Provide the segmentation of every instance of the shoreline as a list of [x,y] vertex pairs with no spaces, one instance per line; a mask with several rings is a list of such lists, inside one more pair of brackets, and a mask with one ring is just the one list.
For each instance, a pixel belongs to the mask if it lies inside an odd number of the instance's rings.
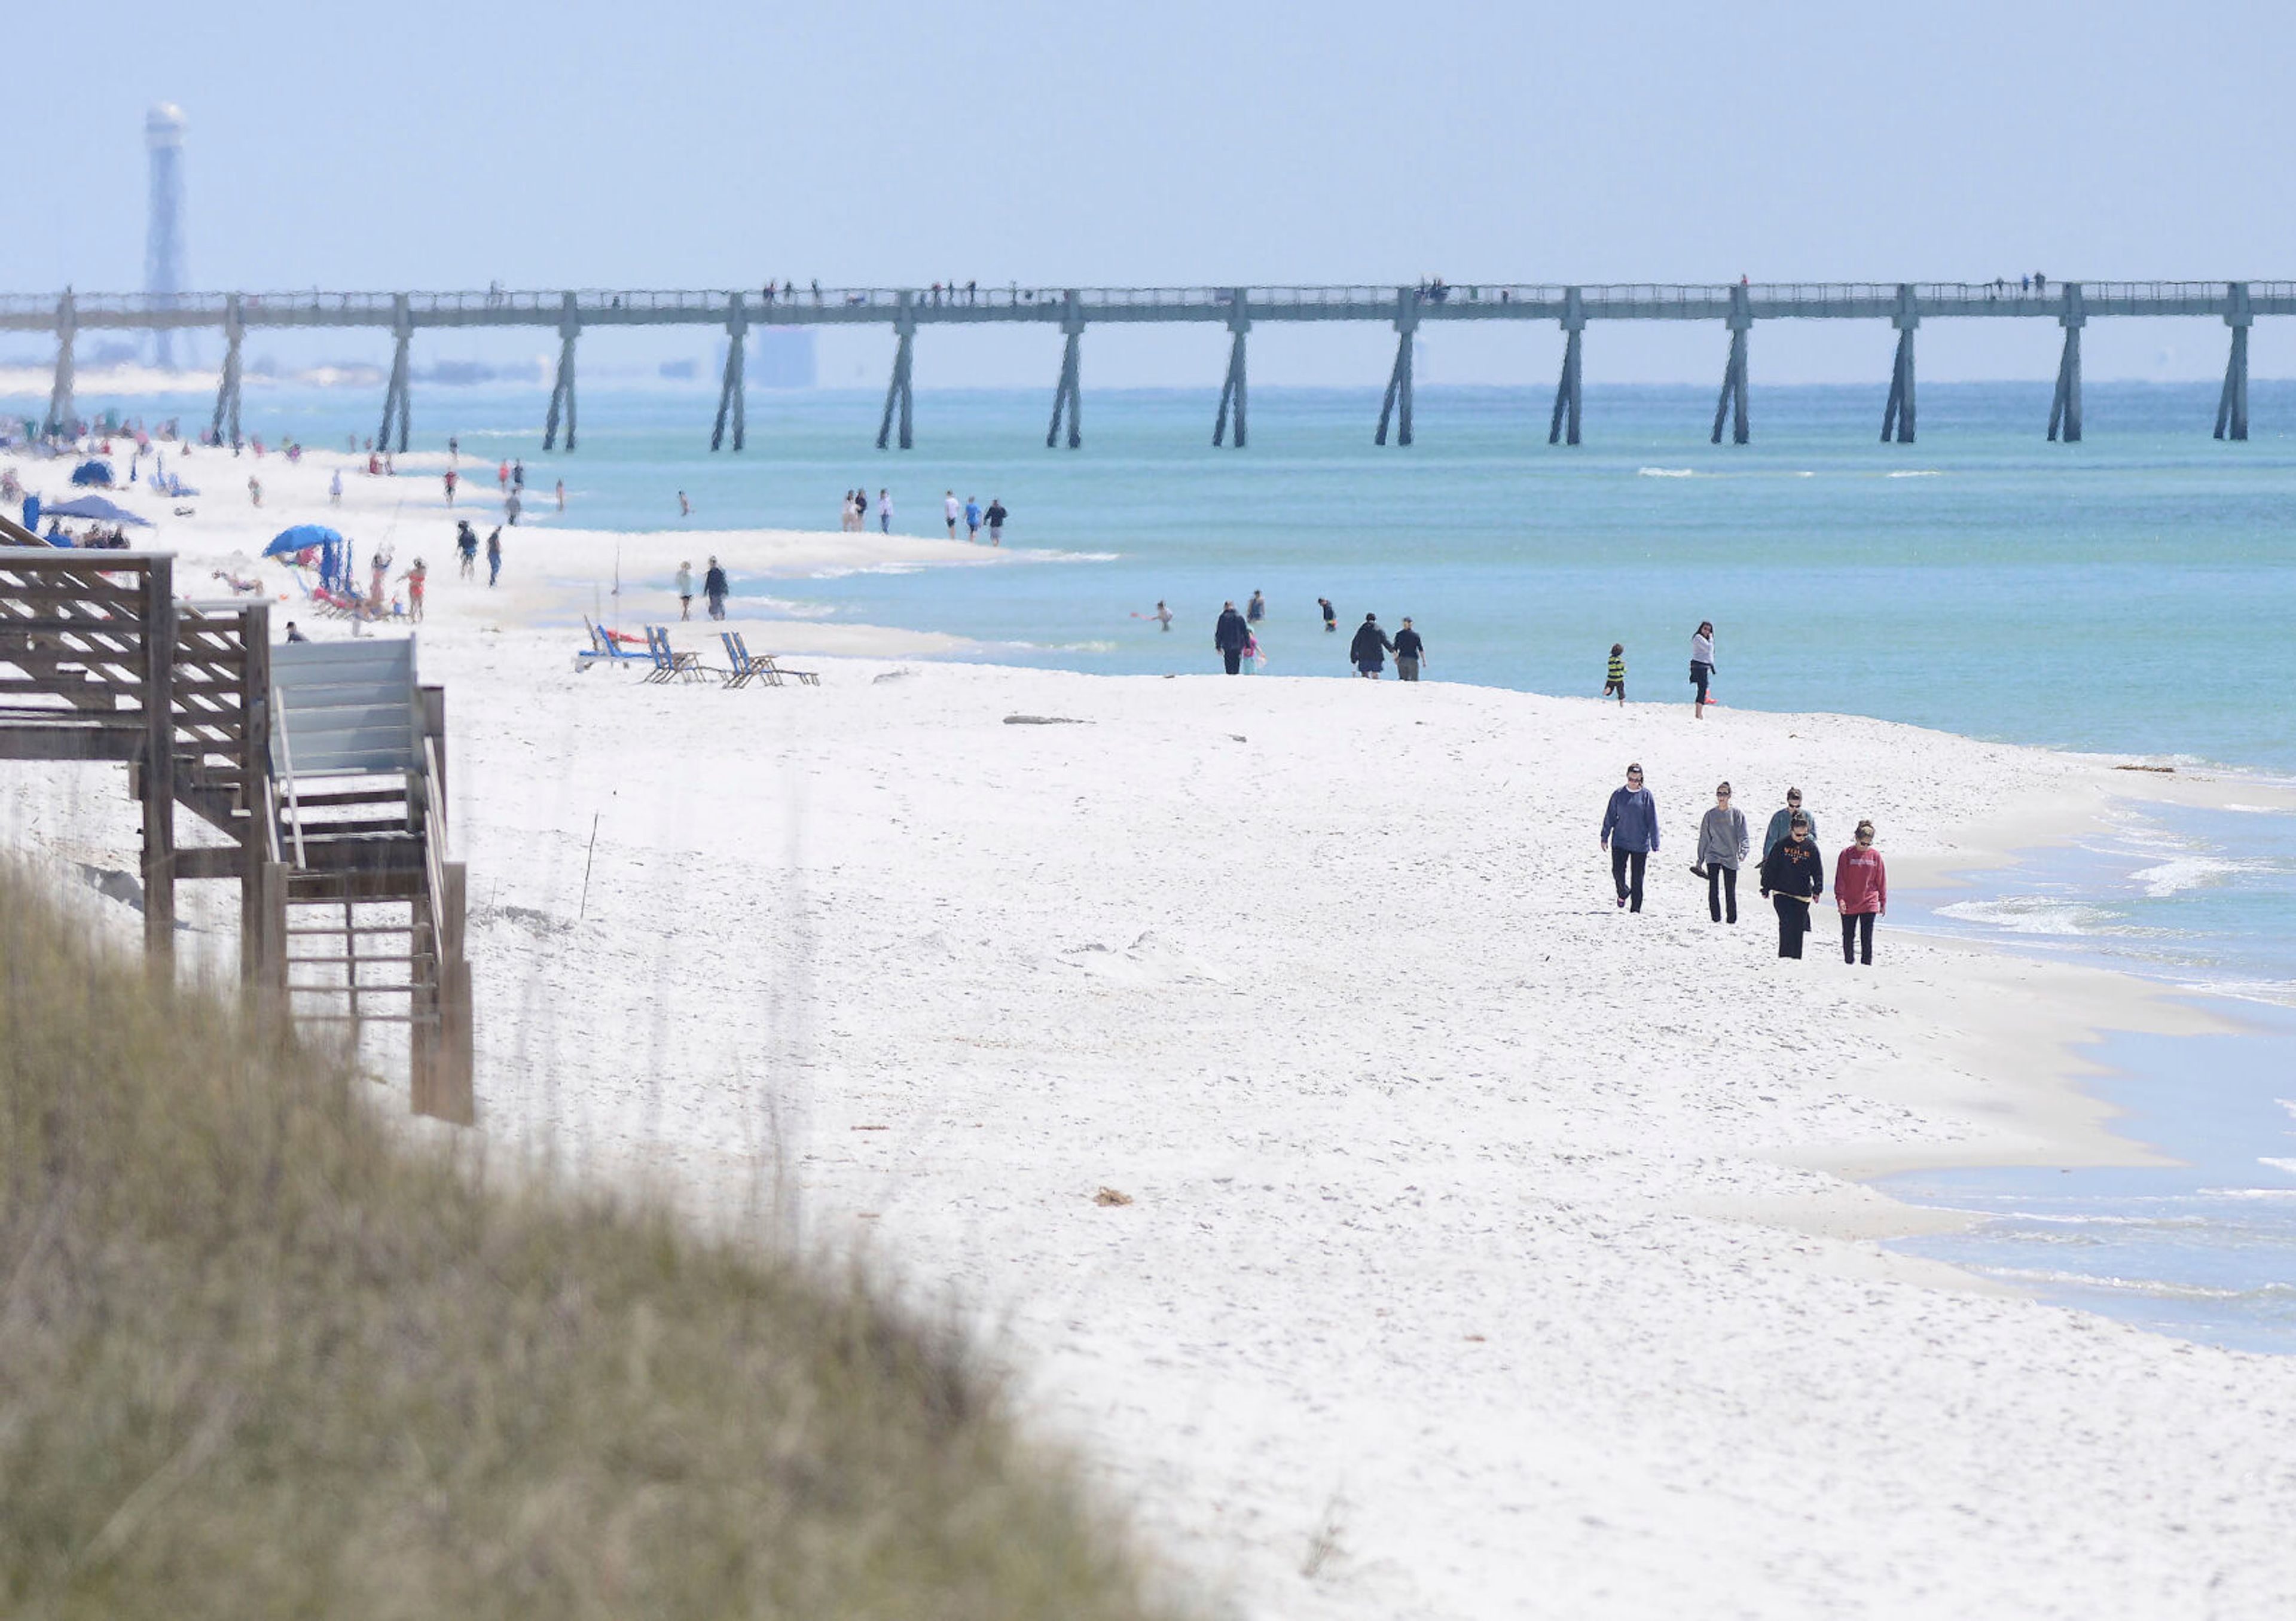
[[[2159,1614],[2228,1568],[2232,1605],[2296,1582],[2274,1487],[2256,1520],[2193,1534],[2160,1516],[2234,1472],[2281,1482],[2274,1437],[2296,1417],[2296,1365],[2193,1347],[2053,1307],[1871,1241],[1879,1222],[1918,1211],[1843,1175],[1906,1164],[2126,1152],[2079,1077],[2096,1029],[2181,1019],[2115,974],[1884,929],[1875,971],[1777,960],[1751,884],[1736,931],[1710,926],[1677,846],[1720,774],[1759,806],[1799,782],[1831,838],[1871,814],[1899,888],[2015,853],[2177,778],[2120,784],[2110,761],[1853,717],[1627,705],[1441,683],[1090,675],[976,663],[839,658],[818,689],[663,688],[573,669],[545,577],[464,586],[440,548],[422,648],[424,678],[448,686],[455,846],[470,867],[481,1121],[491,1154],[554,1156],[571,1175],[668,1187],[704,1220],[786,1199],[808,1248],[865,1251],[997,1347],[1038,1426],[1077,1440],[1179,1573],[1231,1589],[1244,1614],[1370,1620],[1555,1608],[1693,1613],[1722,1599],[1816,1617],[1919,1581],[1926,1613]],[[1626,758],[1648,767],[1668,838],[1640,917],[1612,908],[1595,824]],[[127,835],[128,806],[94,782],[48,799],[35,772],[0,776],[45,846],[78,854]],[[245,512],[177,525],[187,582],[245,543]],[[326,463],[310,456],[264,521],[325,520]],[[1301,1551],[1333,1520],[1341,1553],[1305,1576]],[[2094,1559],[2099,1539],[2144,1561],[2147,1584]]]

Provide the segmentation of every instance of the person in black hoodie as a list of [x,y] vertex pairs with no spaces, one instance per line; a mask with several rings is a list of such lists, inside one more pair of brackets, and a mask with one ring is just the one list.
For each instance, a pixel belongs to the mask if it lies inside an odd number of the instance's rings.
[[1810,928],[1810,904],[1823,892],[1824,881],[1823,859],[1810,837],[1808,820],[1798,812],[1791,819],[1788,837],[1773,847],[1764,858],[1760,869],[1761,894],[1773,900],[1779,920],[1779,957],[1800,959],[1804,937]]
[[704,594],[708,602],[710,619],[722,621],[726,617],[725,605],[729,591],[728,577],[718,560],[713,554],[704,577]]
[[1413,620],[1406,615],[1393,642],[1398,680],[1415,683],[1419,678],[1419,671],[1425,656],[1423,640],[1413,627]]
[[1375,614],[1368,613],[1352,639],[1349,654],[1350,661],[1364,678],[1378,680],[1384,667],[1384,654],[1395,647],[1376,622]]
[[1214,644],[1223,656],[1226,673],[1231,675],[1239,675],[1242,653],[1250,635],[1247,623],[1231,600],[1225,602],[1216,627]]

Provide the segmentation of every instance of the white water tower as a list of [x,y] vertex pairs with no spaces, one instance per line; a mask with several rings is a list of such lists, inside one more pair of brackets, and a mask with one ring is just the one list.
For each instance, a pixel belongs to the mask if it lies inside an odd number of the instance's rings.
[[[170,307],[186,289],[183,233],[183,143],[186,120],[176,105],[163,103],[152,107],[146,118],[146,140],[149,157],[149,202],[145,279],[145,291],[154,308]],[[165,369],[175,369],[175,333],[164,328],[154,333],[157,364]]]

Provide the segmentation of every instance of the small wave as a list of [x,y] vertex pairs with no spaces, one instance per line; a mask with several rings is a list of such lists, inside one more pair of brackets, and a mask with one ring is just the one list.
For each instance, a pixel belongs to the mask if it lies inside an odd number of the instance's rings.
[[2160,900],[2220,880],[2226,876],[2251,869],[2252,862],[2206,856],[2186,856],[2170,859],[2130,873],[2130,880],[2144,885],[2147,896]]
[[1889,479],[1906,479],[1936,477],[1943,476],[1943,470],[1898,470],[1887,472],[1884,476]]
[[2256,1003],[2272,1006],[2296,1007],[2296,981],[2202,979],[2183,982],[2180,988],[2195,994]]
[[1117,651],[1119,645],[1117,642],[1097,640],[1062,643],[1044,643],[1016,640],[982,642],[975,644],[989,651],[1035,653],[1082,653],[1103,654]]
[[2144,1296],[2164,1299],[2224,1302],[2296,1299],[2296,1285],[2275,1281],[2251,1288],[2227,1288],[2103,1274],[2090,1274],[2051,1270],[1984,1267],[1977,1270],[2005,1281],[2041,1285],[2091,1289]]
[[2210,1219],[2201,1216],[2151,1216],[2095,1214],[2059,1214],[2021,1211],[2013,1211],[1991,1220],[2072,1226],[2123,1226],[2153,1228],[2177,1228],[2207,1226]]
[[1939,915],[1990,926],[2013,933],[2039,935],[2079,935],[2106,932],[2119,915],[2099,906],[2039,896],[2013,896],[1997,900],[1954,903],[1939,909]]
[[1121,561],[1122,553],[1104,552],[1079,552],[1055,550],[1016,548],[1003,553],[1004,556],[1034,561],[1067,563]]
[[1645,478],[1680,478],[1686,479],[1700,476],[1695,470],[1687,468],[1677,469],[1645,466],[1637,469],[1636,476]]

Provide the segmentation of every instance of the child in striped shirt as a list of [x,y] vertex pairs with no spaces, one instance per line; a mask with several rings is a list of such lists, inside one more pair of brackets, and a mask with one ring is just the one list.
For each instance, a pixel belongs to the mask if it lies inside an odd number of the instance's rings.
[[1622,708],[1625,699],[1625,679],[1626,670],[1622,643],[1614,643],[1610,652],[1606,684],[1602,696],[1608,699],[1615,692],[1619,702]]

